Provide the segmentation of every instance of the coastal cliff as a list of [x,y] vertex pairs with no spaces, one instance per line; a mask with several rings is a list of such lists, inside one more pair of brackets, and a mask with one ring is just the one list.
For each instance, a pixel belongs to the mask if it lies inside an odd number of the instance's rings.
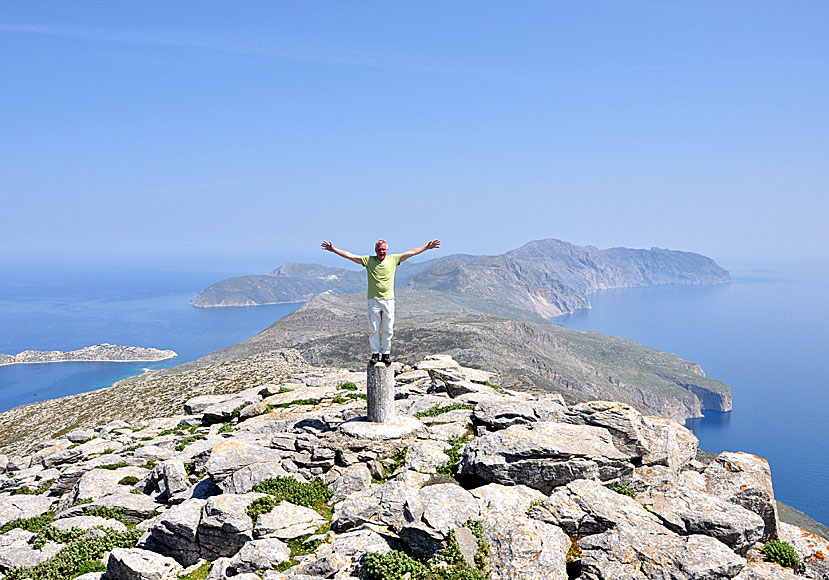
[[[589,295],[599,290],[660,284],[708,284],[729,282],[729,274],[709,258],[698,254],[655,248],[649,250],[621,248],[601,250],[591,246],[578,246],[554,239],[533,241],[504,254],[493,256],[450,255],[420,263],[404,263],[398,268],[397,282],[415,290],[432,290],[455,294],[469,301],[485,302],[504,307],[519,308],[542,318],[550,318],[590,307]],[[365,289],[365,277],[363,272],[311,264],[289,263],[265,275],[236,277],[218,282],[199,292],[190,304],[197,307],[242,306],[273,303],[306,301],[322,293],[345,294]]]
[[[769,463],[749,453],[700,454],[694,434],[671,420],[642,414],[626,404],[606,400],[569,404],[557,395],[524,393],[503,388],[500,375],[462,366],[447,355],[429,355],[411,365],[394,364],[396,412],[414,425],[410,431],[362,438],[350,434],[366,413],[366,373],[309,365],[295,351],[277,351],[158,378],[171,390],[154,412],[145,381],[123,385],[121,394],[138,405],[93,407],[93,413],[28,444],[24,454],[0,456],[0,570],[8,580],[65,580],[93,569],[84,580],[193,577],[250,580],[329,578],[471,580],[520,578],[544,580],[677,579],[790,580],[827,577],[828,529],[807,518],[787,521],[792,511],[777,509]],[[760,549],[779,539],[790,544],[799,572],[771,562]],[[76,413],[102,392],[67,397],[60,409]],[[0,433],[25,416],[27,406],[0,415]]]
[[131,362],[158,361],[176,357],[177,353],[172,350],[162,350],[154,348],[122,346],[104,343],[70,351],[43,351],[27,350],[15,355],[0,355],[0,365],[36,363],[65,362],[91,361],[104,362]]

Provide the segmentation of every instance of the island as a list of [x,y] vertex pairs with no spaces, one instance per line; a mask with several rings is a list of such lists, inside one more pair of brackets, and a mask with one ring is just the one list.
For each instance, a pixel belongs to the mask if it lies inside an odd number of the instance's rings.
[[179,356],[174,350],[162,350],[154,348],[112,345],[107,343],[103,343],[71,351],[47,351],[25,350],[16,355],[0,354],[0,365],[64,362],[152,362],[173,358]]

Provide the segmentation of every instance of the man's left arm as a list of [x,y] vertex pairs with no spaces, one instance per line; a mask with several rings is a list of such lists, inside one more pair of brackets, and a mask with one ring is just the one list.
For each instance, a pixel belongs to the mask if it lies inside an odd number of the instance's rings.
[[433,240],[423,246],[409,250],[401,255],[400,260],[401,263],[406,260],[427,250],[435,249],[440,247],[440,240]]

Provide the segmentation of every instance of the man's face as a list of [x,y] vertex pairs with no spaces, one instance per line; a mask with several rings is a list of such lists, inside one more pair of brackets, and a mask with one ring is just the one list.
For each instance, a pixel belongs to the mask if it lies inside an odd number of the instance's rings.
[[381,261],[385,259],[387,252],[387,244],[379,244],[375,246],[375,250],[377,258]]

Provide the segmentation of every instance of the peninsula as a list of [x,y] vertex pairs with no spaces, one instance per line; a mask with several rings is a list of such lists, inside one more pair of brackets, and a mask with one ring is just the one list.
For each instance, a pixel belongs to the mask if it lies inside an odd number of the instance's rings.
[[175,351],[152,348],[114,345],[106,343],[84,347],[80,349],[71,351],[46,351],[26,350],[16,355],[0,354],[0,365],[44,363],[57,362],[138,362],[146,361],[151,362],[163,360],[178,356]]
[[[601,249],[591,246],[577,246],[554,238],[529,242],[517,249],[496,256],[479,256],[456,254],[418,263],[407,262],[399,267],[396,275],[398,287],[416,290],[431,290],[455,294],[467,301],[489,304],[491,312],[504,307],[524,310],[542,318],[550,318],[590,307],[589,296],[599,290],[664,284],[700,285],[729,282],[729,273],[708,257],[693,253],[658,248],[644,249],[615,248]],[[234,277],[216,283],[200,291],[190,303],[195,307],[247,306],[280,303],[305,302],[322,293],[345,294],[365,290],[365,275],[362,271],[328,267],[317,264],[288,263],[264,275]]]

